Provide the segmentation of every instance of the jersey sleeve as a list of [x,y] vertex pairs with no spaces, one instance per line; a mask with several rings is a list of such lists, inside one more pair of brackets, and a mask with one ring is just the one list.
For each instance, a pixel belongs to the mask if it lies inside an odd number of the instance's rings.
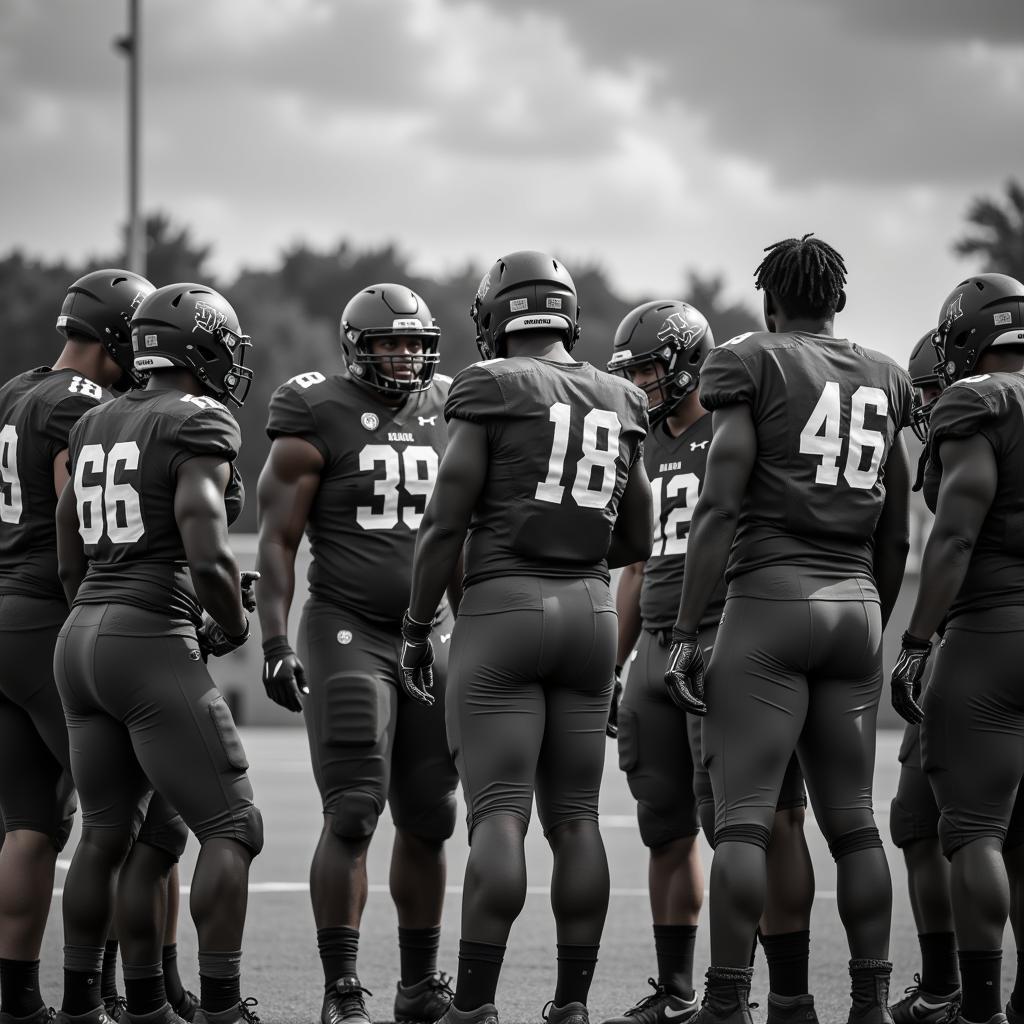
[[505,407],[504,398],[497,380],[486,368],[478,364],[474,364],[461,371],[453,381],[444,408],[444,420],[461,419],[482,423],[502,415]]
[[71,431],[85,413],[102,403],[103,398],[81,393],[69,393],[53,405],[43,411],[39,428],[48,457],[51,461],[63,450],[68,448]]
[[224,407],[211,407],[199,409],[180,422],[176,437],[176,450],[171,462],[172,473],[176,471],[183,463],[194,457],[208,456],[219,457],[228,462],[232,462],[237,458],[241,445],[240,429],[237,422]]
[[272,440],[281,437],[297,437],[308,442],[319,451],[326,462],[330,459],[329,447],[317,427],[313,410],[304,398],[304,389],[324,383],[325,378],[319,372],[312,372],[296,377],[282,385],[274,392],[271,399],[266,432]]
[[913,404],[913,387],[908,374],[901,367],[894,367],[893,402],[893,417],[898,429],[903,429],[911,425]]
[[726,347],[714,349],[707,357],[700,371],[699,395],[701,403],[708,411],[739,403],[753,404],[755,396],[754,381],[745,363],[737,354]]
[[978,433],[988,433],[996,412],[989,395],[976,389],[969,383],[957,382],[945,390],[936,403],[930,418],[929,438],[934,450],[946,439],[966,438]]

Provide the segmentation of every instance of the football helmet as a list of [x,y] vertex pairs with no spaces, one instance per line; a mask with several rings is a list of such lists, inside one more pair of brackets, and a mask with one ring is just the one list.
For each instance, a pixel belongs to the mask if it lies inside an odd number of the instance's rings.
[[992,347],[1024,346],[1024,284],[1010,276],[999,274],[978,274],[963,280],[947,297],[940,308],[938,328],[934,336],[934,347],[939,359],[935,371],[942,385],[946,386],[973,373],[982,353]]
[[116,390],[127,390],[141,385],[143,378],[134,370],[130,323],[133,313],[142,301],[155,290],[155,286],[144,277],[122,269],[101,269],[85,275],[77,280],[69,287],[56,322],[56,329],[67,338],[71,335],[100,342],[123,372],[123,377],[114,386]]
[[[349,301],[341,315],[340,332],[343,353],[347,367],[354,380],[389,397],[426,391],[431,385],[439,360],[440,331],[423,299],[406,286],[390,283],[381,283],[364,288]],[[421,353],[414,355],[396,353],[378,354],[371,351],[374,340],[389,337],[405,337],[418,339],[422,345]]]
[[194,283],[180,283],[159,288],[143,300],[132,317],[131,330],[135,370],[147,372],[160,368],[181,367],[190,371],[199,381],[208,394],[220,400],[226,399],[241,407],[251,387],[253,372],[244,366],[246,350],[252,346],[250,337],[242,333],[236,313],[224,297],[208,286]]
[[571,351],[579,337],[579,308],[575,286],[569,273],[559,261],[548,255],[537,251],[524,250],[515,252],[498,259],[482,278],[470,310],[470,315],[476,327],[476,344],[484,360],[507,355],[507,335],[514,332],[541,329],[560,331],[565,335],[564,346]]
[[653,424],[664,418],[698,385],[700,367],[715,345],[713,334],[707,319],[693,306],[678,300],[654,300],[636,307],[622,320],[615,333],[612,358],[607,365],[608,371],[629,378],[629,371],[648,365],[660,371],[655,379],[642,386],[650,398],[655,398],[660,388],[661,400],[649,406],[649,418]]
[[920,389],[924,387],[942,388],[942,384],[936,371],[935,360],[935,330],[930,330],[917,342],[911,354],[908,365],[908,370],[913,387],[912,431],[923,444],[927,440],[930,415],[937,397],[925,402]]

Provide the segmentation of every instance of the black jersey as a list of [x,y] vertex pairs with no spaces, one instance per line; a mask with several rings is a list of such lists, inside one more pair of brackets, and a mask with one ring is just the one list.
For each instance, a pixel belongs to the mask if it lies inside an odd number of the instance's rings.
[[[241,445],[239,426],[224,406],[210,397],[185,394],[176,390],[149,389],[128,393],[85,415],[72,431],[69,450],[79,523],[89,567],[74,604],[122,603],[168,615],[175,623],[198,625],[202,612],[192,583],[174,511],[178,467],[196,456],[218,457],[233,464]],[[241,477],[233,470],[225,497],[227,517],[231,523],[242,510],[243,496]]]
[[328,377],[315,370],[296,376],[277,389],[272,398],[267,430],[270,437],[294,436],[309,441],[325,459],[319,486],[311,507],[306,529],[313,555],[309,571],[310,594],[366,618],[390,625],[400,622],[408,601],[416,533],[435,483],[439,461],[446,445],[447,431],[443,411],[451,379],[436,374],[428,390],[408,396],[401,406],[387,405],[344,372]]
[[951,608],[949,618],[971,611],[979,611],[996,607],[1024,605],[1024,376],[1019,373],[995,373],[964,378],[945,390],[933,408],[929,431],[929,459],[925,475],[924,492],[929,508],[935,512],[942,473],[941,442],[981,434],[991,444],[997,463],[999,484],[976,541],[964,581]]
[[490,450],[486,485],[472,517],[465,551],[466,585],[488,578],[510,575],[609,577],[606,558],[619,504],[631,466],[640,457],[647,428],[647,396],[628,382],[585,363],[564,363],[536,358],[516,357],[480,362],[462,370],[454,380],[445,410],[446,419],[461,418],[486,425]]
[[740,402],[750,405],[757,436],[757,456],[742,507],[726,574],[731,594],[744,594],[744,574],[772,567],[770,592],[765,592],[762,573],[751,596],[796,599],[810,597],[860,598],[873,590],[873,536],[885,499],[884,464],[900,430],[911,422],[912,388],[906,372],[885,355],[830,336],[763,332],[739,336],[712,351],[701,369],[700,398],[712,410]]
[[58,576],[54,517],[57,499],[54,487],[54,462],[57,455],[68,447],[69,431],[84,413],[111,398],[108,392],[71,369],[54,370],[44,367],[19,374],[0,389],[0,594],[65,599]]
[[[676,620],[681,596],[691,518],[704,482],[708,453],[712,436],[712,415],[704,415],[676,438],[670,434],[664,420],[651,428],[644,445],[644,461],[651,483],[654,505],[654,535],[651,555],[644,567],[640,600],[643,628],[653,631],[671,628]],[[721,617],[725,596],[725,585],[723,580],[709,602],[701,622],[701,628],[716,625]]]

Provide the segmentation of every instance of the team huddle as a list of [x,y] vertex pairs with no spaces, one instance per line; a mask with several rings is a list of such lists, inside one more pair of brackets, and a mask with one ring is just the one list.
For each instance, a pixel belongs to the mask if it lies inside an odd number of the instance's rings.
[[[389,884],[397,911],[400,967],[391,1019],[400,1024],[498,1024],[495,996],[510,931],[527,898],[524,842],[534,802],[553,855],[551,902],[557,933],[557,982],[543,1017],[550,1024],[589,1024],[587,1002],[609,904],[609,874],[597,809],[608,736],[615,739],[648,855],[656,970],[652,991],[607,1024],[749,1024],[752,963],[759,942],[769,966],[768,1024],[816,1024],[808,967],[814,880],[803,824],[808,799],[837,866],[839,915],[849,941],[852,1024],[1024,1024],[1024,969],[1004,1009],[1000,984],[1004,924],[1024,942],[1024,810],[1015,804],[1024,769],[1024,705],[1016,676],[1024,626],[1024,284],[1000,274],[976,275],[955,286],[904,370],[887,357],[833,334],[846,300],[844,260],[829,244],[807,235],[771,245],[755,274],[767,329],[716,343],[705,315],[683,300],[644,302],[620,322],[606,372],[572,357],[581,322],[573,278],[556,258],[524,250],[499,259],[482,279],[471,308],[481,360],[449,379],[437,373],[441,335],[423,298],[400,284],[369,285],[341,312],[341,367],[302,371],[275,390],[266,420],[271,450],[258,481],[258,572],[239,573],[227,530],[243,509],[239,428],[227,405],[245,403],[250,342],[225,296],[199,283],[160,287],[124,270],[99,270],[71,284],[56,324],[66,343],[56,363],[17,375],[0,389],[0,890],[0,1024],[47,1024],[38,966],[57,862],[79,807],[83,829],[63,887],[64,989],[57,1024],[258,1024],[255,999],[242,997],[241,960],[250,864],[265,842],[241,738],[206,665],[245,644],[258,613],[268,699],[303,716],[324,816],[309,883],[325,987],[321,1024],[367,1024],[372,1018],[357,967],[369,844],[387,804],[396,829]],[[905,857],[922,958],[915,985],[890,1006],[892,884],[872,801],[877,709],[883,692],[882,636],[904,579],[912,486],[934,514],[917,597],[891,677],[891,703],[907,723],[890,833]],[[469,840],[456,979],[439,969],[440,922],[459,783],[466,802]],[[200,844],[189,904],[198,935],[200,994],[187,992],[177,971],[178,862],[191,831]],[[715,852],[709,878],[711,961],[699,1000],[692,971],[705,880],[696,839],[701,829]],[[309,596],[295,637],[287,630],[302,537],[310,542]],[[915,477],[901,433],[910,426],[925,445]]]

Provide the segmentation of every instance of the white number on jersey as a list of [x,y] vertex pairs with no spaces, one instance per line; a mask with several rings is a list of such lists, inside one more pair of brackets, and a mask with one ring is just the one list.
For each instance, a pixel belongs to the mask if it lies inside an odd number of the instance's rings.
[[186,394],[181,397],[180,401],[192,404],[202,409],[215,409],[213,408],[225,409],[226,407],[217,400],[209,396],[201,396]]
[[98,400],[102,398],[102,389],[95,383],[83,377],[75,375],[70,380],[68,390],[72,393],[79,393]]
[[[698,499],[700,482],[694,473],[680,473],[667,478],[659,477],[652,478],[654,534],[651,558],[687,553],[688,529]],[[684,492],[684,503],[670,510],[662,524],[662,486],[665,482],[665,499],[675,498],[680,492]]]
[[[571,495],[579,507],[605,509],[613,496],[616,477],[619,437],[621,425],[617,414],[612,411],[594,408],[587,413],[583,421],[582,445],[583,457],[576,463]],[[546,478],[536,486],[535,499],[560,505],[566,488],[560,482],[563,476],[570,432],[572,409],[567,403],[553,403],[549,411],[549,419],[555,424]],[[598,432],[601,428],[607,431],[606,447],[598,446]]]
[[431,496],[436,479],[439,461],[437,453],[432,446],[410,445],[400,453],[391,445],[379,444],[368,444],[359,452],[360,471],[372,473],[379,464],[384,468],[383,476],[374,479],[374,496],[383,499],[383,508],[377,512],[372,505],[358,506],[356,512],[357,523],[365,530],[388,530],[397,526],[400,519],[411,530],[418,530],[423,515],[414,505],[401,503],[400,487],[412,497],[424,496],[424,506]]
[[[847,456],[843,475],[850,488],[868,490],[876,484],[886,439],[881,432],[866,428],[865,421],[868,408],[873,409],[877,415],[888,416],[888,397],[884,391],[876,387],[860,386],[852,395],[850,410],[850,424]],[[822,459],[816,469],[815,482],[820,485],[835,486],[839,478],[839,463],[844,441],[840,431],[842,399],[839,382],[829,381],[825,385],[813,411],[800,434],[800,453]],[[864,469],[860,469],[864,448],[871,449],[870,464]]]
[[6,424],[0,431],[0,498],[0,521],[13,525],[19,523],[23,512],[22,492],[17,463],[18,434],[14,425]]
[[[105,524],[107,536],[113,544],[126,544],[138,541],[144,534],[139,493],[129,483],[116,483],[117,470],[133,471],[138,469],[140,452],[137,442],[124,440],[113,445],[108,455],[99,443],[83,446],[75,467],[74,484],[79,523],[79,531],[85,544],[97,544],[102,539]],[[86,470],[93,474],[104,477],[104,483],[86,484],[84,480]]]
[[324,374],[318,371],[309,371],[296,375],[289,379],[287,383],[292,384],[296,384],[305,389],[322,382],[326,380]]

